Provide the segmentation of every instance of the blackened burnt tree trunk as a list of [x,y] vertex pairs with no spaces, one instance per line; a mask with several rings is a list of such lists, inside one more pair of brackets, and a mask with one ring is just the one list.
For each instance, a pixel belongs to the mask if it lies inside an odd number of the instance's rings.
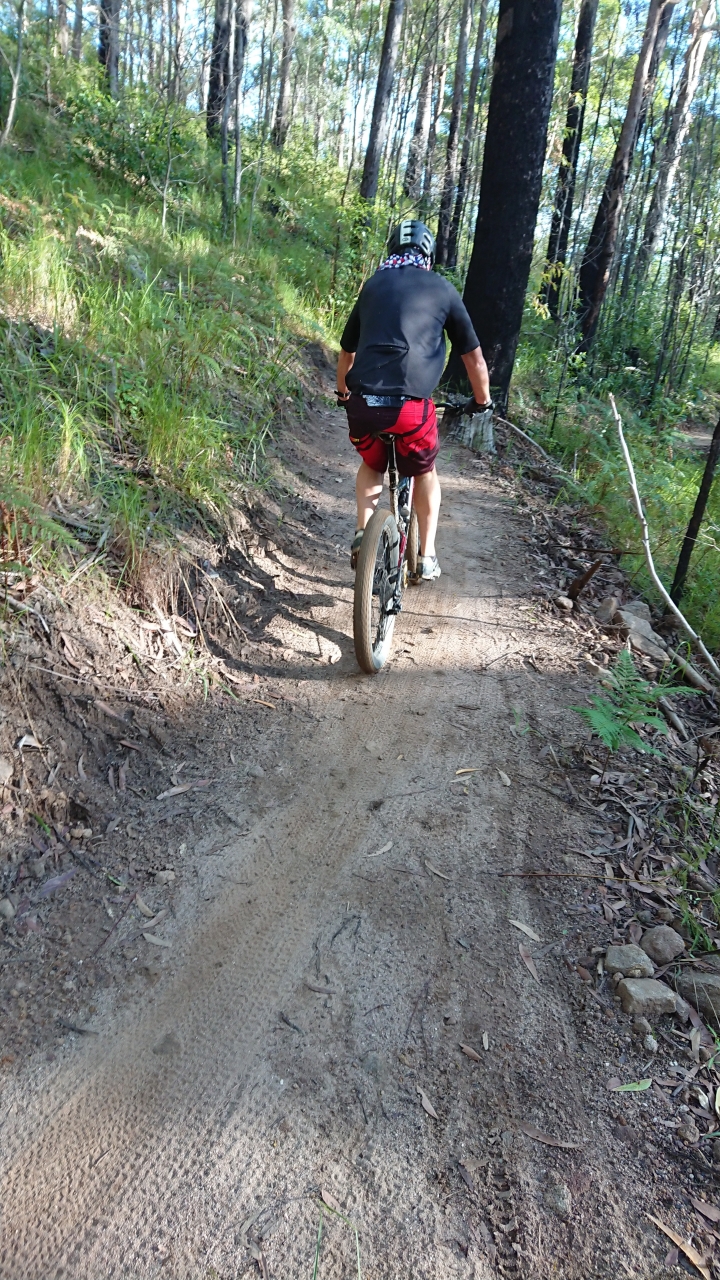
[[578,157],[581,143],[591,64],[593,37],[599,0],[582,0],[578,23],[561,161],[559,170],[548,246],[542,297],[554,319],[558,316],[562,274],[566,260],[576,181]]
[[664,0],[650,0],[641,49],[636,65],[625,117],[595,219],[586,248],[579,275],[578,323],[580,328],[579,351],[589,350],[596,332],[602,306],[608,286],[616,248],[625,190],[638,130],[638,125],[645,102],[647,84],[660,23],[665,11]]
[[231,0],[216,0],[215,16],[211,51],[206,109],[206,130],[209,137],[215,137],[220,133],[228,85],[230,52]]
[[698,537],[710,494],[720,454],[720,417],[715,427],[703,475],[693,511],[682,546],[670,594],[676,604],[680,603],[689,569],[691,557]]
[[[463,296],[486,359],[499,404],[505,409],[522,318],[524,301],[529,276],[545,154],[558,40],[561,0],[500,0],[494,62],[475,237]],[[465,382],[459,354],[453,352],[444,381],[457,386]]]
[[449,234],[446,266],[453,268],[457,265],[458,246],[465,202],[472,145],[475,137],[477,102],[481,68],[482,50],[486,27],[488,0],[481,0],[474,55],[470,79],[455,203]]
[[374,201],[378,190],[381,162],[387,134],[389,107],[402,22],[405,0],[390,0],[383,42],[369,137],[360,187],[360,196],[369,202]]
[[465,88],[467,53],[467,49],[472,13],[470,0],[463,0],[453,84],[453,92],[448,130],[447,148],[439,215],[436,256],[438,264],[447,266],[452,213],[457,173],[458,149],[461,119]]
[[98,59],[104,70],[107,89],[112,98],[117,99],[119,90],[119,24],[120,0],[101,0],[99,8],[99,30]]
[[415,124],[409,151],[403,186],[404,196],[418,201],[421,193],[421,182],[428,145],[432,108],[432,83],[434,63],[433,52],[429,51],[424,63],[418,94]]

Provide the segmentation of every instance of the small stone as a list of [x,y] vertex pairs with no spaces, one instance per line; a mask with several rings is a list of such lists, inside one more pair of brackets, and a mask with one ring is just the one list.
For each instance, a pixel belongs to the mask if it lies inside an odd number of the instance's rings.
[[544,1193],[543,1199],[547,1208],[563,1221],[568,1221],[572,1213],[572,1196],[568,1186],[560,1181],[549,1186]]
[[686,999],[710,1022],[720,1028],[720,975],[703,973],[697,971],[681,974],[677,980],[677,988],[680,994]]
[[13,775],[14,769],[13,763],[5,757],[0,757],[0,786],[6,786],[9,782]]
[[625,976],[640,978],[651,978],[655,970],[653,963],[642,948],[634,944],[626,945],[612,945],[608,947],[605,959],[605,968],[609,974],[620,973]]
[[627,1014],[656,1018],[666,1013],[672,1013],[675,1009],[675,993],[663,983],[651,978],[644,979],[624,978],[617,989],[622,1005],[623,1011]]
[[595,618],[600,625],[607,626],[611,624],[614,616],[618,609],[619,605],[619,599],[615,596],[609,596],[603,600],[596,610]]
[[632,1027],[632,1034],[637,1037],[646,1037],[652,1033],[652,1028],[650,1022],[644,1017],[636,1017],[633,1022]]
[[700,1140],[701,1136],[700,1132],[695,1124],[692,1120],[688,1120],[677,1127],[675,1131],[677,1136],[683,1140],[688,1145],[696,1145]]
[[659,1047],[659,1043],[652,1034],[649,1034],[644,1037],[643,1044],[645,1049],[650,1053],[654,1054],[658,1052]]
[[248,770],[249,777],[261,778],[265,776],[265,771],[261,765],[256,763],[250,766]]
[[691,1006],[681,995],[676,995],[676,1009],[675,1011],[677,1015],[683,1023],[688,1022],[693,1011]]
[[27,865],[30,873],[34,878],[38,880],[42,879],[45,873],[45,862],[43,858],[38,858],[29,860]]
[[555,598],[555,602],[558,607],[567,612],[572,611],[574,606],[573,605],[573,601],[566,596],[560,595]]
[[632,614],[636,617],[643,619],[649,623],[652,623],[652,615],[649,606],[643,601],[639,600],[635,600],[622,605],[623,612]]
[[663,924],[649,930],[643,935],[640,945],[643,951],[659,966],[669,964],[685,950],[685,941],[676,931],[667,924]]
[[155,883],[159,885],[166,885],[175,881],[176,877],[175,871],[170,869],[166,869],[155,872]]
[[0,918],[7,920],[11,920],[15,915],[15,909],[11,901],[7,898],[3,898],[0,902]]

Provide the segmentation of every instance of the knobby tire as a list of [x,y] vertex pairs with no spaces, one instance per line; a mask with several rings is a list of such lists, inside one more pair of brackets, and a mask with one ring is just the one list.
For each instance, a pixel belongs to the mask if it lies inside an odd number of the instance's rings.
[[383,612],[383,606],[392,595],[399,559],[399,536],[395,518],[387,510],[377,510],[366,527],[358,558],[355,581],[353,623],[355,652],[360,669],[369,674],[376,674],[386,662],[390,652],[396,615]]

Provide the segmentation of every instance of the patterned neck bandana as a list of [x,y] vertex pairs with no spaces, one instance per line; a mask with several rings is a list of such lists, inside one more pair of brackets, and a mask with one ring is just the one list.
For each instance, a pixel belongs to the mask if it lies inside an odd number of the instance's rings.
[[400,254],[393,254],[386,258],[380,265],[378,270],[382,270],[412,266],[426,270],[431,270],[432,266],[430,259],[416,249],[411,249]]

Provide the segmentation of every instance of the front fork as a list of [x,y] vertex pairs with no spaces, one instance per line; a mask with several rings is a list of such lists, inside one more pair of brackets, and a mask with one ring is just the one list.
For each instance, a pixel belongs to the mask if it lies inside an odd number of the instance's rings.
[[397,466],[394,442],[390,447],[388,471],[389,479],[390,505],[398,529],[399,541],[399,555],[392,599],[388,603],[387,613],[398,615],[402,610],[402,591],[405,584],[405,558],[414,484],[413,478],[400,478]]

